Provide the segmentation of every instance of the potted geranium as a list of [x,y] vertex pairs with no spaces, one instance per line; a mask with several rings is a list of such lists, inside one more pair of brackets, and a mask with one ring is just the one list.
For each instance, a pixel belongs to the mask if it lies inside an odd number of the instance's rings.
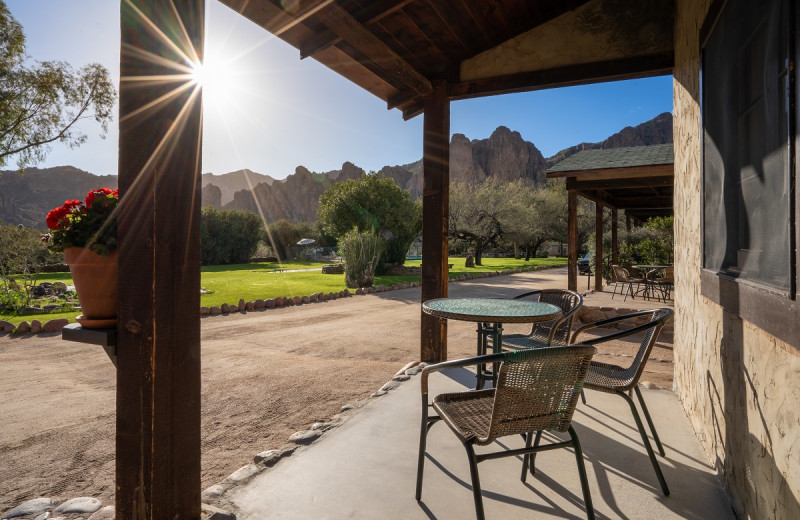
[[77,320],[83,327],[107,327],[115,324],[117,283],[117,241],[116,210],[119,199],[118,189],[100,188],[89,192],[83,202],[79,200],[67,200],[63,205],[52,210],[47,214],[46,223],[51,232],[48,239],[52,251],[64,251],[65,262],[69,265],[83,313]]

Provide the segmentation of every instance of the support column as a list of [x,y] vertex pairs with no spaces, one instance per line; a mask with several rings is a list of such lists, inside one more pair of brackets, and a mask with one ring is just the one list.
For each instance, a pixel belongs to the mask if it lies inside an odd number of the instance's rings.
[[577,291],[577,246],[577,192],[570,190],[568,192],[568,288],[573,291]]
[[126,0],[121,2],[121,78],[119,100],[119,175],[120,199],[118,223],[119,247],[116,460],[116,518],[146,520],[200,517],[200,322],[199,318],[200,258],[199,249],[200,227],[202,118],[200,89],[191,79],[189,65],[203,57],[204,0]]
[[[446,81],[436,81],[433,85],[434,91],[425,98],[423,150],[423,189],[422,302],[432,299],[448,297],[448,222],[449,200],[449,155],[450,109]],[[423,312],[421,316],[421,360],[427,362],[439,362],[447,359],[447,321],[427,315]]]
[[618,265],[619,263],[618,233],[618,210],[612,207],[611,212],[612,223],[611,232],[612,256],[612,265]]
[[596,211],[595,234],[596,241],[595,246],[595,290],[599,292],[602,291],[603,285],[603,205],[599,203],[596,203]]

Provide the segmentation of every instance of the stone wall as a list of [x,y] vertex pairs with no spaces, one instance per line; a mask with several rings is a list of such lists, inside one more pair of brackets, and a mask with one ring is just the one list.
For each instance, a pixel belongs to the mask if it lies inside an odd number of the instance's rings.
[[701,295],[700,275],[701,263],[701,131],[699,97],[699,31],[711,0],[679,0],[676,5],[674,96],[675,188],[675,309],[675,386],[689,418],[732,500],[735,513],[741,518],[787,519],[800,517],[800,352],[725,310]]

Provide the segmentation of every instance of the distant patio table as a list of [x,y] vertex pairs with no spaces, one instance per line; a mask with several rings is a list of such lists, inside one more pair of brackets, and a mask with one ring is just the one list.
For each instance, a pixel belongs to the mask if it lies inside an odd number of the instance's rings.
[[651,276],[663,269],[669,267],[669,265],[641,264],[637,264],[630,267],[637,269],[643,273],[644,277],[645,287],[642,293],[643,297],[649,300],[652,288],[652,283]]
[[[477,355],[486,354],[487,346],[487,337],[492,336],[492,347],[494,353],[500,352],[502,345],[502,332],[504,323],[530,323],[554,320],[562,314],[562,310],[558,307],[548,303],[497,298],[440,298],[427,301],[422,304],[423,312],[439,318],[478,322],[477,332],[478,336]],[[478,365],[476,388],[480,390],[484,386],[486,379],[491,379],[496,372],[496,367],[491,371],[487,371],[485,365]]]

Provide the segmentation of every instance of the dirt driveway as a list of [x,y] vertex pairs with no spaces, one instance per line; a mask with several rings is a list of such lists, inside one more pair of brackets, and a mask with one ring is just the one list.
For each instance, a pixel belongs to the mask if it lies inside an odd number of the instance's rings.
[[[337,414],[343,404],[369,397],[406,363],[419,358],[420,289],[415,288],[301,306],[203,319],[202,327],[202,487],[207,488],[249,462],[256,453],[284,445],[291,434]],[[100,347],[62,341],[59,334],[0,338],[0,513],[30,498],[93,496],[108,504],[114,500],[115,369]],[[566,285],[565,269],[557,269],[455,283],[450,285],[450,296],[510,296],[538,287],[561,287]],[[449,358],[467,357],[475,354],[475,324],[451,321],[448,332]],[[660,386],[671,386],[671,344],[665,342],[653,356],[666,361],[653,364],[645,376]],[[617,354],[630,347],[623,345],[617,351],[607,353],[618,363]]]

